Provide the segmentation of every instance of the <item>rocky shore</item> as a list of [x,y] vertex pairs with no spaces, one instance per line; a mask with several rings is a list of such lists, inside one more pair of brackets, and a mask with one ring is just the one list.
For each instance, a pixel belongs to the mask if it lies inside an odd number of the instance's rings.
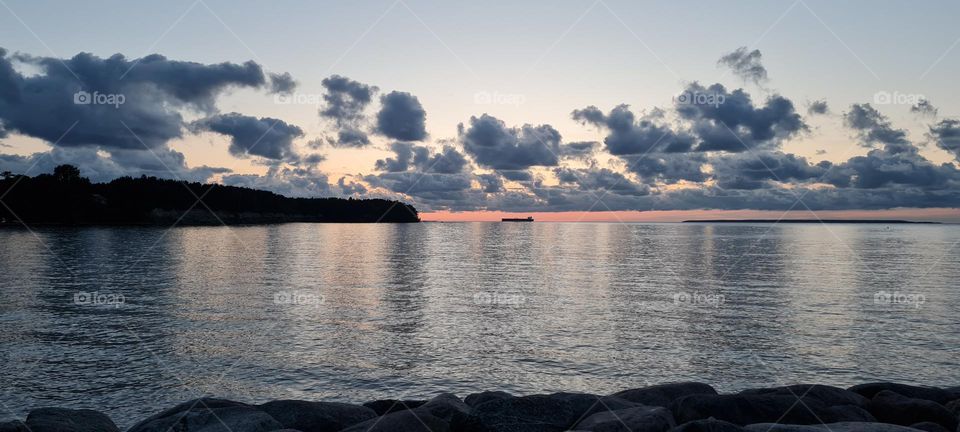
[[[130,428],[127,432],[376,432],[439,431],[466,432],[557,432],[568,431],[701,432],[908,432],[913,431],[956,432],[960,416],[960,387],[940,388],[888,383],[862,384],[845,389],[833,386],[809,384],[744,390],[734,394],[720,394],[708,384],[684,382],[621,391],[610,395],[563,393],[521,396],[495,391],[472,394],[462,399],[452,394],[441,394],[428,400],[376,400],[359,405],[336,402],[278,400],[258,405],[213,398],[192,400],[155,414]],[[29,412],[26,419],[0,422],[0,432],[120,432],[109,416],[94,410],[54,408],[38,408]]]

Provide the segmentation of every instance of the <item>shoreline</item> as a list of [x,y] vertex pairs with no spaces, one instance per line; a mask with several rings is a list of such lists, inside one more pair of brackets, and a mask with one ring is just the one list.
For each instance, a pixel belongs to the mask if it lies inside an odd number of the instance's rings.
[[[488,391],[460,397],[445,392],[428,400],[378,400],[357,404],[324,401],[276,400],[257,405],[217,398],[194,399],[167,409],[157,406],[157,414],[138,421],[128,432],[211,431],[249,432],[330,432],[419,431],[446,432],[561,432],[570,430],[602,432],[610,431],[663,432],[729,431],[768,432],[909,432],[914,431],[955,432],[960,424],[960,387],[927,387],[883,382],[862,384],[846,388],[816,384],[744,389],[735,393],[720,393],[707,383],[679,382],[624,390],[612,394],[562,393],[531,395],[513,395],[500,391]],[[120,432],[109,416],[94,409],[73,409],[45,407],[32,409],[26,418],[0,421],[0,432]]]

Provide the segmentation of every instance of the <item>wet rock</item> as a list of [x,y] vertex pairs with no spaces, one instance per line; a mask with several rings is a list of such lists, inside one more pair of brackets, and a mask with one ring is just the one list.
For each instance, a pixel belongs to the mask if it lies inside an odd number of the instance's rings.
[[443,393],[428,401],[415,410],[426,412],[436,417],[449,421],[457,416],[471,414],[472,408],[455,395],[448,393]]
[[561,397],[555,397],[551,395],[531,395],[533,396],[496,398],[474,406],[473,413],[490,432],[562,432],[569,428],[582,417],[582,413],[576,411],[576,405]]
[[714,388],[706,384],[695,382],[681,382],[679,383],[670,383],[635,389],[626,390],[613,394],[612,396],[649,406],[655,406],[668,407],[677,399],[684,396],[699,394],[714,395],[718,394]]
[[945,404],[951,400],[955,399],[950,391],[934,387],[926,387],[884,382],[878,383],[871,383],[852,386],[848,390],[859,394],[869,399],[871,399],[878,393],[884,390],[888,390],[910,398],[930,400],[941,404]]
[[670,430],[670,432],[744,432],[746,429],[734,424],[720,420],[714,419],[703,419],[684,423]]
[[757,394],[736,394],[732,395],[689,395],[679,399],[670,407],[678,424],[712,417],[739,425],[770,422],[778,422],[788,424],[818,424],[822,421],[827,422],[854,421],[861,420],[864,413],[856,407],[850,406],[843,408],[826,406],[823,402],[815,398],[790,396]]
[[911,428],[923,431],[930,432],[953,432],[948,430],[942,426],[936,423],[930,422],[922,422],[908,426]]
[[13,420],[7,421],[0,422],[0,432],[29,432],[29,430],[24,423],[18,420]]
[[911,398],[889,390],[884,390],[879,392],[873,397],[868,406],[869,411],[881,422],[906,426],[923,422],[934,422],[952,431],[957,429],[957,418],[943,406],[930,400],[925,399]]
[[952,413],[955,417],[960,418],[960,399],[948,402],[945,406],[945,408]]
[[863,422],[840,422],[815,425],[802,425],[780,424],[768,423],[754,424],[746,426],[746,430],[752,432],[918,432],[917,430],[907,427],[883,423]]
[[316,402],[296,400],[279,400],[262,404],[258,408],[271,416],[286,428],[295,429],[305,432],[335,432],[355,424],[377,417],[377,413],[373,409],[362,406],[343,403],[329,402]]
[[118,428],[108,416],[97,411],[85,409],[45,408],[31,410],[26,419],[25,426],[27,430],[34,432],[119,432]]
[[131,428],[128,432],[263,432],[279,430],[286,428],[267,413],[247,404],[221,399],[204,398],[186,402],[148,418]]
[[663,407],[640,406],[610,411],[604,411],[594,414],[575,425],[577,430],[596,432],[665,432],[676,426],[671,412]]
[[413,410],[404,410],[371,419],[344,429],[343,432],[447,432],[451,431],[449,423],[426,412]]
[[422,405],[427,401],[419,400],[402,400],[386,399],[367,402],[362,405],[375,411],[377,415],[383,415],[408,409],[413,409]]
[[768,388],[744,390],[739,394],[759,394],[793,396],[799,397],[803,396],[807,396],[821,400],[825,404],[830,406],[835,405],[853,405],[865,407],[870,399],[855,392],[837,387],[815,384],[798,384],[796,385]]
[[516,397],[509,393],[500,391],[488,391],[469,395],[463,400],[467,405],[474,407],[478,405],[489,401],[498,399],[511,398]]

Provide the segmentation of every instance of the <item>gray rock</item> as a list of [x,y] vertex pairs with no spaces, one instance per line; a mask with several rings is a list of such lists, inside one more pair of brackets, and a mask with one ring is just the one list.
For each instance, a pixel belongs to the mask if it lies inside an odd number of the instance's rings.
[[355,425],[343,430],[343,432],[447,432],[451,431],[449,423],[426,412],[413,410],[404,410],[371,419]]
[[468,405],[473,407],[491,400],[509,398],[513,398],[514,396],[508,393],[500,391],[489,391],[468,395],[463,401]]
[[263,432],[284,429],[284,426],[268,414],[252,406],[238,402],[216,399],[205,398],[186,402],[151,417],[134,426],[128,432]]
[[827,405],[853,405],[865,407],[870,399],[855,392],[837,387],[814,384],[799,384],[788,386],[768,388],[744,390],[739,394],[766,394],[779,395],[809,396],[820,400]]
[[875,395],[868,406],[869,411],[881,422],[906,426],[923,422],[934,422],[951,431],[956,431],[958,424],[957,418],[951,412],[941,405],[933,401],[908,397],[889,390],[882,390]]
[[34,432],[119,432],[118,428],[109,417],[102,413],[93,410],[83,409],[78,410],[61,408],[41,408],[30,411],[25,422],[26,429]]
[[680,398],[671,407],[677,422],[682,423],[703,419],[713,418],[740,425],[769,422],[779,422],[789,424],[818,424],[823,422],[857,421],[863,419],[863,412],[850,405],[848,409],[831,409],[817,398],[804,397],[800,400],[795,396],[755,394],[734,394],[732,395],[691,395]]
[[951,400],[955,399],[950,391],[934,387],[924,387],[893,383],[882,382],[878,383],[871,383],[852,386],[847,390],[860,394],[866,398],[871,399],[878,393],[884,390],[889,390],[910,398],[930,400],[941,404],[945,404]]
[[449,421],[455,417],[468,415],[472,412],[472,408],[455,395],[448,393],[443,393],[428,401],[415,410],[426,412],[436,417]]
[[384,400],[377,400],[364,403],[363,406],[373,409],[377,415],[383,415],[408,409],[413,409],[423,405],[427,401],[419,400],[402,400],[386,399]]
[[665,432],[676,426],[671,412],[665,408],[659,407],[640,406],[610,411],[605,411],[594,414],[580,422],[576,426],[577,430],[596,432]]
[[741,427],[725,421],[713,419],[704,419],[685,423],[678,426],[670,430],[670,432],[742,432],[747,430]]
[[882,423],[864,422],[840,422],[816,425],[799,425],[766,423],[754,424],[746,426],[746,430],[752,432],[918,432],[917,430],[907,427]]
[[911,428],[923,431],[930,432],[953,432],[948,430],[942,426],[936,423],[932,422],[922,422],[908,426]]
[[715,389],[706,384],[694,382],[682,382],[657,385],[643,388],[626,390],[610,395],[644,405],[668,407],[677,399],[681,397],[695,394],[716,395],[718,394]]
[[945,408],[952,413],[955,417],[960,418],[960,399],[959,399],[948,402],[945,406]]
[[355,424],[368,420],[377,416],[374,410],[363,406],[332,402],[316,402],[296,400],[277,400],[260,405],[259,409],[268,414],[287,428],[300,430],[304,432],[335,432]]
[[18,420],[12,420],[0,422],[0,432],[29,432],[29,430],[24,423]]
[[582,413],[577,412],[575,404],[561,397],[554,397],[550,395],[531,395],[533,396],[496,398],[474,406],[473,413],[490,432],[561,432],[567,430],[582,417]]
[[839,405],[824,408],[821,420],[824,422],[876,422],[877,420],[873,415],[864,408],[853,405]]

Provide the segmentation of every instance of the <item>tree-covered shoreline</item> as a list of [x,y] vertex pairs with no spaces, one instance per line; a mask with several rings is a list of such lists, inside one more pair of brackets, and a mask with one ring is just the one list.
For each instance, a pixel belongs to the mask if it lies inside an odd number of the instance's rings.
[[385,199],[321,198],[289,198],[272,192],[240,187],[146,177],[121,177],[106,183],[92,183],[73,165],[60,165],[50,174],[41,174],[34,177],[4,173],[0,179],[0,224],[11,225],[110,225],[193,225],[250,224],[297,222],[332,222],[355,223],[395,222],[420,222],[417,210],[411,205]]

